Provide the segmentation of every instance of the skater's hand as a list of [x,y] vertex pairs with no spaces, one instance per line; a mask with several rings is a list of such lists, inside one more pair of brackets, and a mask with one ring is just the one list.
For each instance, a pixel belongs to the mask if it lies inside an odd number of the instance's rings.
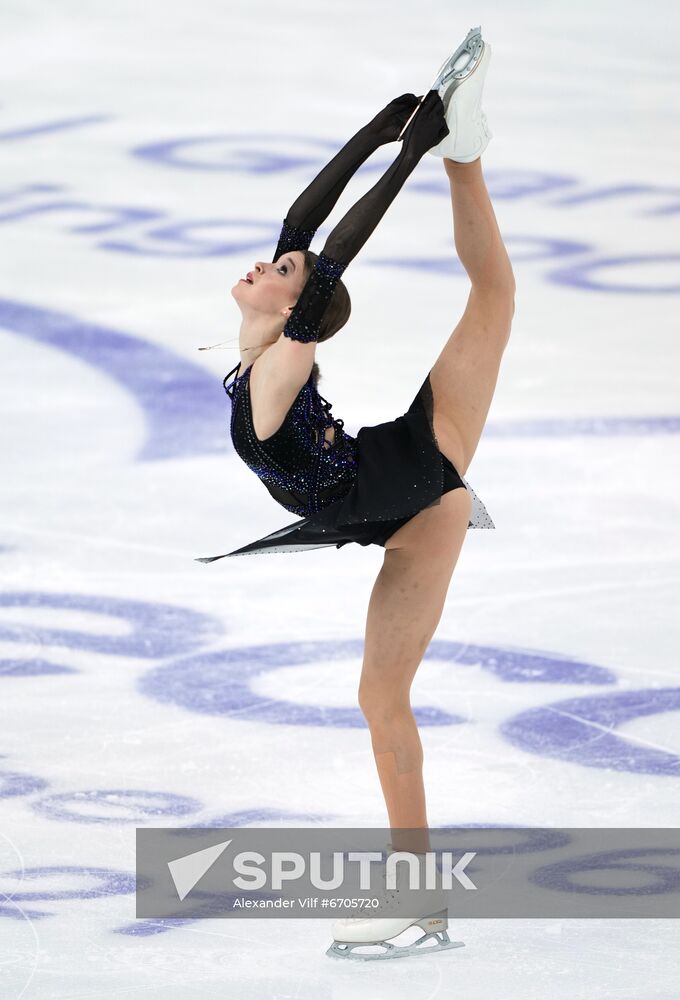
[[419,158],[430,149],[439,144],[445,136],[449,135],[449,129],[446,122],[445,107],[437,90],[430,90],[407,128],[403,138],[403,148],[408,150]]
[[405,124],[421,99],[415,95],[408,93],[392,100],[366,127],[367,132],[381,145],[397,140]]

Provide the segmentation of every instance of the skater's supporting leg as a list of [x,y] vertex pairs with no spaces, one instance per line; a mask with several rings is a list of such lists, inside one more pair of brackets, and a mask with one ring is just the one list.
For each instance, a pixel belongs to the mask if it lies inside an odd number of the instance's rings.
[[371,741],[391,828],[415,828],[423,830],[408,836],[394,832],[391,843],[397,850],[430,851],[422,771],[423,752],[409,697],[411,684],[440,619],[452,573],[466,534],[471,505],[470,495],[465,488],[459,488],[445,494],[438,505],[420,511],[388,539],[383,564],[371,594],[366,625],[363,667],[359,689],[359,703],[370,729]]
[[430,378],[434,404],[434,427],[440,449],[447,455],[461,475],[465,475],[481,436],[493,396],[503,353],[509,339],[514,309],[515,282],[511,263],[504,245],[482,173],[481,158],[469,163],[461,164],[448,159],[443,160],[450,184],[456,250],[472,284],[464,314],[452,333],[431,370]]

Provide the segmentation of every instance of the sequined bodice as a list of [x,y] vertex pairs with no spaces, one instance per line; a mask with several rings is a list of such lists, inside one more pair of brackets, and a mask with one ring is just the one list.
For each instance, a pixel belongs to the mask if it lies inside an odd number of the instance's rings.
[[[241,366],[236,366],[223,380],[224,389],[232,402],[230,430],[232,442],[238,455],[264,484],[274,499],[286,509],[301,516],[307,516],[327,506],[347,494],[356,477],[356,439],[344,431],[343,420],[331,416],[331,404],[317,392],[312,373],[298,394],[277,431],[262,442],[257,439],[253,424],[249,380],[252,364],[241,375],[228,381]],[[334,441],[325,440],[325,430],[331,426],[335,428]]]

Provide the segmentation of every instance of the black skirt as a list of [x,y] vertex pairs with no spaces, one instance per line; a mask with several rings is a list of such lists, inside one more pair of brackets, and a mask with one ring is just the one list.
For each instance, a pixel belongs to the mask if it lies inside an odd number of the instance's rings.
[[230,556],[266,553],[299,551],[330,546],[338,548],[351,542],[366,546],[372,544],[383,546],[392,534],[421,510],[439,503],[441,496],[452,489],[467,488],[472,495],[472,508],[468,528],[495,528],[484,505],[450,461],[439,449],[434,431],[432,391],[429,372],[406,413],[390,421],[360,428],[356,436],[357,474],[348,492],[321,511],[295,521],[231,552],[196,559],[206,563]]

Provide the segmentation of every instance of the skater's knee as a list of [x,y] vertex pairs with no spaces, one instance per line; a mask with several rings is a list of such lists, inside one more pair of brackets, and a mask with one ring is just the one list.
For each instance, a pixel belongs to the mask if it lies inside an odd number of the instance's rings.
[[509,339],[515,312],[515,296],[516,288],[513,271],[508,261],[508,269],[495,274],[486,282],[473,282],[466,311],[470,314],[470,325],[477,332],[483,330],[486,338],[492,341],[497,337],[505,347]]
[[358,694],[358,704],[372,732],[396,732],[413,724],[413,716],[407,692],[389,691],[382,685],[376,685],[365,681],[360,684]]
[[506,252],[503,249],[501,260],[497,260],[489,269],[488,273],[478,276],[472,281],[467,306],[470,312],[478,314],[485,321],[497,314],[504,316],[514,314],[515,306],[516,284],[513,270]]

